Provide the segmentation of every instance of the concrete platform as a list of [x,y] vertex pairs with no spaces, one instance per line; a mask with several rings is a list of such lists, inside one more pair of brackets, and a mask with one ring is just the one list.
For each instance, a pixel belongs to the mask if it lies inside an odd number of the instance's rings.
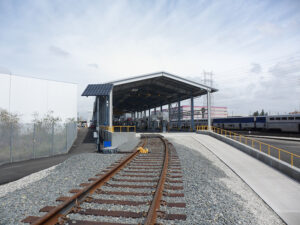
[[207,135],[195,134],[191,134],[195,140],[199,141],[199,144],[205,147],[213,153],[229,167],[249,185],[287,224],[295,225],[300,223],[300,184],[294,180],[263,163],[233,147]]

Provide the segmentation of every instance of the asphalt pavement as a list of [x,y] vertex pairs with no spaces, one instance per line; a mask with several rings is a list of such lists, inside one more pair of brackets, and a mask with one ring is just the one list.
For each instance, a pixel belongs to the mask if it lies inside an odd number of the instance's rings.
[[260,141],[274,146],[288,151],[292,153],[300,155],[300,142],[296,141],[280,140],[270,139],[264,138],[257,137],[253,138],[256,139]]
[[[286,140],[282,139],[279,137],[275,139],[275,138],[270,139],[269,137],[248,136],[246,141],[245,138],[241,138],[241,142],[243,143],[247,143],[248,146],[251,146],[258,150],[260,150],[263,152],[281,160],[287,162],[287,163],[296,167],[300,168],[300,157],[295,156],[300,154],[300,141],[290,140]],[[254,142],[252,143],[251,139],[252,139],[265,143],[260,145],[259,142]],[[281,149],[286,151],[280,151],[280,154],[278,149]],[[297,154],[293,155],[289,153]],[[269,150],[269,145],[271,145]]]

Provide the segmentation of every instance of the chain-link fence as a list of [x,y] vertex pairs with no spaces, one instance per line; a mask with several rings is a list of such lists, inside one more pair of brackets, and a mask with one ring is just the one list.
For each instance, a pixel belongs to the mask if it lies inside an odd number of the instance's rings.
[[0,121],[0,165],[6,163],[26,160],[34,158],[37,158],[66,153],[68,152],[71,147],[77,136],[77,128],[76,123],[73,122],[64,124],[52,123],[53,124],[31,123],[27,124],[13,123],[6,123]]

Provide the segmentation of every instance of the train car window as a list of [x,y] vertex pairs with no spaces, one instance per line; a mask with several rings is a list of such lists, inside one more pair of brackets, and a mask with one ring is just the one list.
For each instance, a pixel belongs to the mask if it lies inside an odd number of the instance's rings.
[[287,117],[283,117],[280,119],[284,120],[287,120]]
[[271,116],[270,120],[274,120],[273,116],[272,118]]
[[288,120],[294,120],[294,117],[288,117]]
[[278,117],[274,119],[278,120],[282,120],[281,119],[280,117]]
[[300,120],[300,117],[295,117],[295,120]]

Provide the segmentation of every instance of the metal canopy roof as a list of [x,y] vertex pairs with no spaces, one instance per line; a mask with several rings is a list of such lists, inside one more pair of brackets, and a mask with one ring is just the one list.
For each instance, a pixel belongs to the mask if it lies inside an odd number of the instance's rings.
[[216,92],[217,89],[188,80],[181,77],[164,72],[160,72],[156,73],[148,74],[110,82],[106,84],[100,84],[95,87],[89,85],[83,93],[82,96],[95,96],[99,94],[90,94],[92,93],[97,93],[89,90],[94,88],[103,89],[104,85],[113,85],[113,103],[114,113],[118,113],[139,111],[161,106],[190,98],[207,94],[207,91]]
[[94,96],[109,95],[112,88],[113,88],[113,84],[108,83],[106,84],[89,84],[85,90],[82,94],[82,96]]

